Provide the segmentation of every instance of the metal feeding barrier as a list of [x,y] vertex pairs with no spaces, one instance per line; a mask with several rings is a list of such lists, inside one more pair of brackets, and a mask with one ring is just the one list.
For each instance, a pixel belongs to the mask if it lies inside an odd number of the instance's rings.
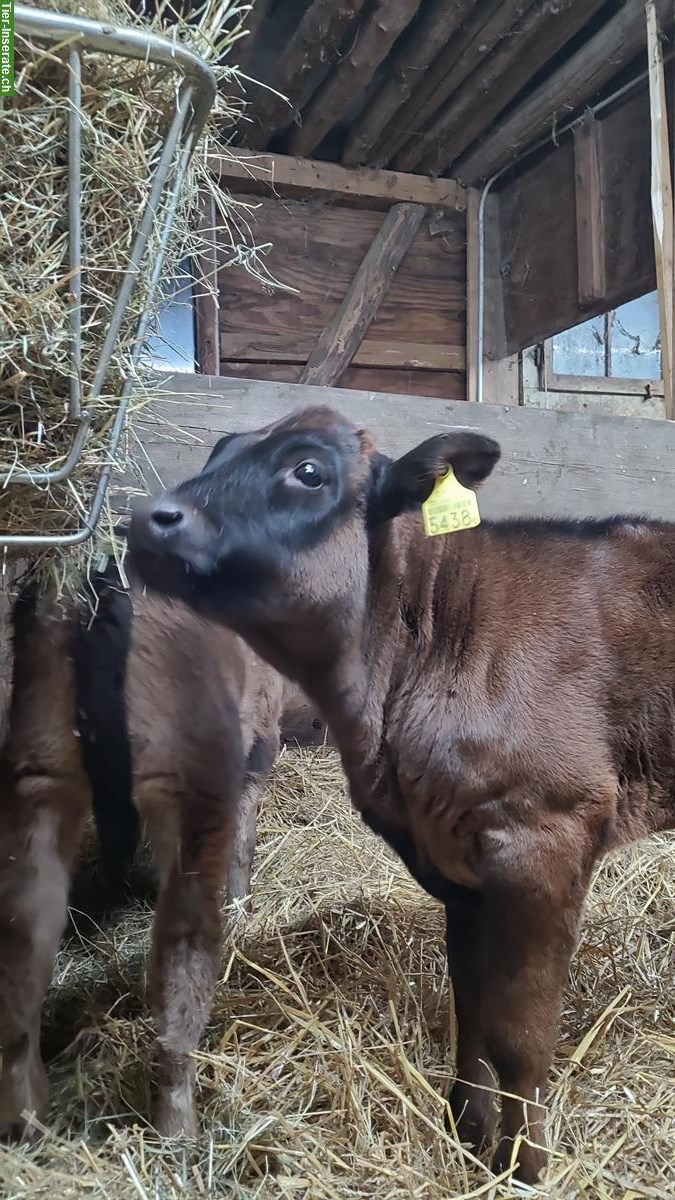
[[[71,282],[70,332],[71,363],[68,417],[74,424],[73,440],[63,465],[55,469],[14,470],[0,476],[0,487],[18,484],[48,487],[69,478],[81,458],[92,419],[87,406],[99,398],[132,292],[166,192],[158,226],[158,248],[150,276],[148,303],[137,324],[130,355],[132,369],[137,365],[148,329],[152,299],[156,294],[188,164],[207,120],[216,95],[216,77],[208,64],[181,44],[142,30],[111,26],[78,17],[16,5],[15,10],[15,33],[49,44],[73,43],[69,52],[68,191],[68,247]],[[90,388],[84,406],[81,386],[82,312],[81,148],[82,144],[81,51],[94,51],[171,68],[181,76],[175,109],[137,229]],[[102,467],[88,514],[80,528],[69,534],[15,535],[0,532],[0,546],[25,547],[74,546],[90,538],[99,520],[123,428],[134,380],[130,372],[124,383],[109,438],[106,461]],[[169,189],[168,182],[174,165],[176,169]]]

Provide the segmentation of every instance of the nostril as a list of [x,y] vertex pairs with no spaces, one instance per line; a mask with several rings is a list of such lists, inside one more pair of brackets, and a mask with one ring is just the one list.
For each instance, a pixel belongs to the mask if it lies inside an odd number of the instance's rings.
[[179,526],[185,519],[185,514],[183,510],[174,505],[164,505],[154,509],[151,515],[151,519],[154,524],[163,528],[169,528]]

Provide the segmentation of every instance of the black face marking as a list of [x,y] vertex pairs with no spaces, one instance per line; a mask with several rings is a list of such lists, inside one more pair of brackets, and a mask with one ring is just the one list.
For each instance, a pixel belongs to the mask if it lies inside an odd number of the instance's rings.
[[198,611],[210,612],[217,607],[238,611],[245,605],[249,615],[255,607],[255,598],[278,591],[279,581],[295,556],[312,549],[332,534],[356,509],[365,510],[368,485],[368,470],[358,469],[361,448],[357,433],[348,426],[303,427],[299,423],[260,434],[225,435],[218,441],[201,473],[154,502],[143,502],[132,519],[129,535],[132,568],[148,586],[185,601]]

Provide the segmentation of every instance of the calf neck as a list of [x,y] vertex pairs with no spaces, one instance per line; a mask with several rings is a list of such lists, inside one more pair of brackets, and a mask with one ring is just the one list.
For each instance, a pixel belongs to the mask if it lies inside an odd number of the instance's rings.
[[593,866],[604,851],[675,824],[675,526],[627,518],[577,524],[531,521],[488,524],[452,536],[425,538],[418,510],[450,466],[462,485],[479,485],[500,457],[498,445],[481,433],[457,430],[428,440],[394,463],[376,452],[372,436],[326,408],[302,411],[256,433],[222,438],[201,475],[137,512],[129,532],[133,560],[149,587],[178,597],[240,633],[258,652],[301,685],[323,714],[337,742],[355,803],[365,821],[397,851],[416,880],[446,908],[448,957],[458,1021],[457,1077],[449,1099],[461,1135],[480,1147],[493,1138],[495,1074],[504,1099],[494,1168],[514,1162],[523,1181],[534,1182],[544,1162],[542,1102],[555,1043],[563,989]]

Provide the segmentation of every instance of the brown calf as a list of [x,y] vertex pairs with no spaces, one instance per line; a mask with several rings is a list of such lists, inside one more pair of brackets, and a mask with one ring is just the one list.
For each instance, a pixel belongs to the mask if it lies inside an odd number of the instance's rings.
[[119,874],[133,856],[139,815],[147,827],[159,869],[160,885],[153,936],[152,995],[158,1040],[160,1080],[156,1126],[165,1135],[196,1132],[193,1057],[208,1018],[219,964],[221,891],[226,880],[230,898],[248,893],[258,799],[278,750],[283,682],[228,630],[214,628],[180,604],[136,594],[133,601],[108,577],[96,580],[96,617],[88,608],[38,601],[30,588],[19,600],[14,616],[15,670],[8,731],[0,765],[0,1044],[2,1048],[0,1127],[13,1134],[24,1132],[23,1110],[42,1116],[46,1101],[46,1079],[39,1048],[41,1008],[65,920],[69,881],[85,824],[93,807],[108,865]]
[[542,1108],[568,967],[593,866],[605,851],[675,824],[675,526],[625,518],[596,522],[506,521],[447,536],[425,538],[418,510],[450,465],[461,483],[473,487],[488,476],[499,458],[499,446],[481,433],[457,430],[432,438],[395,462],[375,452],[373,437],[329,409],[309,409],[254,433],[221,439],[202,475],[136,512],[129,535],[132,558],[148,586],[178,597],[237,631],[276,667],[299,682],[327,719],[339,747],[354,802],[366,822],[394,847],[419,883],[446,907],[448,957],[458,1020],[457,1076],[449,1100],[462,1137],[481,1147],[493,1138],[495,1074],[504,1095],[495,1169],[517,1160],[519,1177],[533,1183],[545,1161]]

